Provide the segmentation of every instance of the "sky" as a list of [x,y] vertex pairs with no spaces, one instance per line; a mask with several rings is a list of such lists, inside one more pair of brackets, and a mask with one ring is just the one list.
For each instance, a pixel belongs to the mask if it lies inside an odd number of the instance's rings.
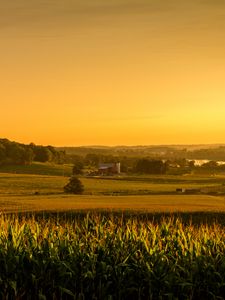
[[96,145],[198,144],[225,143],[225,0],[33,0],[18,0],[10,1],[0,0],[0,137],[25,143],[33,142],[37,144],[61,146]]

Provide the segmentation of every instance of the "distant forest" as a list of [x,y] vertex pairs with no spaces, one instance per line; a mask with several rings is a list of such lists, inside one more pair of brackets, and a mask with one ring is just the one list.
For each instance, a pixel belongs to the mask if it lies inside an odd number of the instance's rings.
[[0,165],[23,165],[30,164],[34,161],[39,162],[48,162],[63,163],[65,159],[65,151],[58,151],[52,146],[48,146],[36,145],[32,143],[28,145],[10,141],[7,139],[0,139]]
[[[129,146],[107,147],[102,146],[82,147],[59,147],[36,145],[33,142],[28,145],[11,141],[7,139],[0,139],[0,166],[9,165],[28,165],[34,162],[49,162],[57,164],[61,164],[66,163],[74,165],[73,174],[84,174],[91,173],[98,169],[99,163],[104,163],[121,162],[121,172],[130,173],[166,174],[164,173],[178,174],[189,173],[195,171],[199,171],[204,172],[210,169],[210,172],[225,172],[225,165],[219,165],[216,161],[225,161],[225,145],[209,145],[208,148],[205,146],[181,146],[137,146],[133,147]],[[210,160],[200,167],[195,166],[193,160]]]
[[67,155],[74,156],[78,155],[81,156],[85,156],[88,154],[103,155],[107,155],[125,157],[149,157],[153,159],[168,159],[172,160],[177,159],[202,160],[225,161],[225,145],[184,145],[186,146],[178,145],[172,146],[117,146],[113,147],[101,146],[79,147],[59,147],[58,150],[65,151]]
[[[210,144],[207,149],[205,145],[197,147],[196,145],[184,148],[181,146],[139,146],[133,147],[129,146],[107,147],[102,146],[82,147],[73,147],[57,148],[61,151],[66,151],[66,161],[74,164],[73,173],[76,174],[87,174],[88,170],[90,170],[90,174],[94,174],[100,163],[121,162],[121,173],[140,174],[165,174],[178,175],[192,173],[220,173],[225,171],[225,165],[217,162],[220,161],[225,161],[225,145],[214,146]],[[201,166],[195,164],[195,160],[207,160],[206,162],[202,162]]]

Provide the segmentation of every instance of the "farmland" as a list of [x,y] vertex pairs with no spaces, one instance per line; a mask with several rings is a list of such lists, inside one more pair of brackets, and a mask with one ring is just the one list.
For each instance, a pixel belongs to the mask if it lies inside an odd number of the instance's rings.
[[[224,240],[225,230],[225,205],[224,186],[225,176],[181,176],[163,175],[103,177],[80,177],[84,187],[84,195],[72,195],[63,193],[63,187],[68,181],[68,176],[48,166],[48,174],[39,164],[37,169],[32,168],[32,172],[24,174],[19,172],[11,174],[7,169],[0,176],[0,299],[151,299],[223,299],[225,282],[225,244]],[[176,188],[193,190],[191,194],[177,193]]]
[[70,176],[72,173],[72,165],[66,164],[62,165],[50,163],[33,162],[33,163],[26,165],[0,165],[0,173],[19,174],[47,175],[54,176]]
[[224,227],[217,224],[196,226],[190,224],[184,224],[182,220],[173,217],[161,219],[159,222],[142,219],[137,216],[132,218],[126,218],[110,215],[106,216],[89,214],[85,216],[74,215],[66,218],[59,215],[55,217],[20,216],[0,216],[0,295],[1,299],[223,299],[225,282],[225,257]]
[[68,181],[68,177],[59,176],[20,174],[0,173],[0,206],[1,210],[6,212],[21,211],[42,211],[47,210],[56,211],[79,210],[92,210],[96,209],[110,210],[161,211],[225,211],[225,202],[223,193],[218,195],[206,193],[188,195],[176,193],[176,188],[202,189],[204,191],[219,189],[223,192],[224,186],[223,187],[224,177],[220,177],[166,176],[150,176],[107,178],[93,178],[83,177],[81,180],[85,188],[83,195],[69,195],[63,193],[63,187]]

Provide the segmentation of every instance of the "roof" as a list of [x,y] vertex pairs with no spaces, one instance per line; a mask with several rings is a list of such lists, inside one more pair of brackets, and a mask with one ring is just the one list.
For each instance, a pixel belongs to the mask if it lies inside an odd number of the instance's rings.
[[105,169],[110,168],[115,166],[115,163],[105,163],[103,164],[99,164],[99,169]]
[[111,167],[102,166],[98,168],[100,169],[98,170],[106,170]]

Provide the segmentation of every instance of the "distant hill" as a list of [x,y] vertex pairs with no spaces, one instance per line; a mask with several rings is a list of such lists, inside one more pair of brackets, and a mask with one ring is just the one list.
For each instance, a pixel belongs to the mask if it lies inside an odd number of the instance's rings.
[[57,151],[53,146],[49,146],[35,145],[33,142],[28,145],[9,140],[3,137],[0,141],[0,165],[25,165],[30,164],[34,161],[39,162],[51,162],[62,163],[66,154],[62,151]]
[[65,151],[69,155],[79,155],[84,156],[89,153],[108,155],[116,155],[139,156],[155,156],[170,157],[176,156],[186,158],[194,158],[196,154],[196,159],[221,159],[224,155],[225,144],[214,144],[204,145],[198,144],[200,145],[158,145],[140,146],[142,145],[134,146],[91,146],[69,147],[57,147],[57,149],[61,151]]
[[79,156],[84,157],[89,154],[94,154],[100,156],[129,157],[146,157],[164,159],[193,159],[218,160],[225,161],[225,144],[193,145],[147,145],[127,146],[123,145],[115,146],[102,146],[95,145],[91,146],[69,147],[59,147],[36,145],[34,143],[24,144],[13,141],[4,138],[0,138],[0,165],[25,165],[30,164],[33,162],[51,162],[59,164],[62,163],[73,163],[74,159],[74,156]]
[[91,153],[99,155],[127,156],[138,157],[148,156],[153,157],[169,159],[179,158],[192,159],[197,159],[220,160],[225,160],[225,144],[214,144],[204,145],[198,144],[200,145],[151,145],[147,146],[143,145],[131,146],[91,146],[69,147],[58,147],[57,149],[61,151],[65,151],[66,155],[77,155],[84,156]]

